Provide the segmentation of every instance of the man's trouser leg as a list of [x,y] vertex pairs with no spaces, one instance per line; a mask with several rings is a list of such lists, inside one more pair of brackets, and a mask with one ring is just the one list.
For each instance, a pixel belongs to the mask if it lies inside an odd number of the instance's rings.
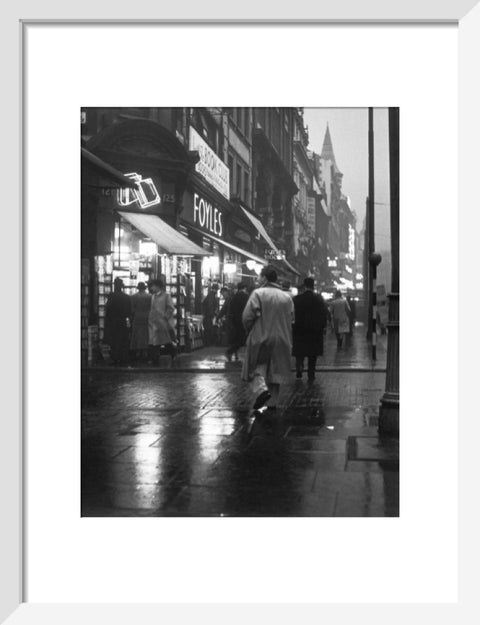
[[253,397],[255,399],[263,392],[269,390],[265,381],[266,370],[267,368],[266,364],[261,364],[256,366],[254,371],[252,380],[250,384]]
[[264,404],[269,407],[275,407],[277,406],[280,389],[280,384],[276,383],[266,383],[265,379],[267,368],[267,364],[259,364],[255,369],[251,383],[252,393],[255,399],[263,392],[267,390],[272,397]]
[[269,391],[271,395],[271,399],[265,404],[269,407],[277,407],[280,389],[280,384],[276,383],[268,383],[267,385]]

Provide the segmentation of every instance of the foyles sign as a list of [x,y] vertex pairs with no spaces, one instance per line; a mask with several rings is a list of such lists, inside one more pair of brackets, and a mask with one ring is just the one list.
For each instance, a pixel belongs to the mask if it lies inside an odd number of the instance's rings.
[[190,127],[189,138],[189,150],[199,152],[200,160],[195,166],[196,171],[202,175],[208,182],[212,186],[226,198],[230,199],[229,184],[229,169],[208,145],[194,128]]
[[209,201],[205,199],[197,193],[194,193],[193,200],[193,221],[197,224],[219,237],[223,234],[223,213]]

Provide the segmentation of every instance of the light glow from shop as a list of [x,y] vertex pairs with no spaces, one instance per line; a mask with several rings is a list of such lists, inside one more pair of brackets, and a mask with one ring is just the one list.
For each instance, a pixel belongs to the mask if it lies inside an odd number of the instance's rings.
[[348,255],[351,260],[354,260],[355,256],[355,229],[351,226],[353,225],[349,224],[348,245],[348,251],[349,249]]
[[260,275],[263,265],[251,259],[250,259],[246,261],[246,267],[251,271],[255,271],[256,275]]
[[213,274],[219,274],[220,264],[219,258],[215,256],[211,256],[203,258],[202,267],[202,275],[207,277]]
[[152,256],[156,254],[157,252],[157,244],[151,241],[140,241],[139,246],[139,251],[140,255],[145,256]]
[[340,278],[343,287],[351,289],[354,289],[354,285],[352,280],[348,280],[342,277]]
[[228,262],[224,263],[224,273],[227,274],[233,274],[237,272],[237,267],[236,263],[235,263]]

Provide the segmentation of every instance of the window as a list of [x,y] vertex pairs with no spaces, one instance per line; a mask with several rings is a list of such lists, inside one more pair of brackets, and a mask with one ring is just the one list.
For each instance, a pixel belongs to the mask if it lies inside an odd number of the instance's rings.
[[247,106],[243,109],[244,113],[244,133],[247,138],[248,138],[250,129],[250,110]]
[[271,141],[273,145],[276,149],[278,153],[280,153],[281,145],[281,141],[280,134],[281,136],[280,117],[279,112],[277,108],[271,109]]
[[245,171],[244,174],[244,185],[243,189],[244,191],[244,195],[243,199],[246,204],[250,206],[250,202],[249,191],[250,193],[249,184],[249,173]]
[[242,130],[243,128],[243,123],[242,125],[243,119],[243,110],[241,107],[237,107],[239,108],[236,108],[236,123],[239,129]]
[[232,155],[228,154],[228,164],[230,175],[230,194],[234,196],[234,161]]
[[237,164],[236,169],[236,195],[241,198],[242,174],[242,170],[241,166]]
[[183,133],[183,129],[184,123],[183,117],[184,109],[182,108],[174,108],[173,111],[173,116],[175,128],[176,132],[177,131],[181,134]]

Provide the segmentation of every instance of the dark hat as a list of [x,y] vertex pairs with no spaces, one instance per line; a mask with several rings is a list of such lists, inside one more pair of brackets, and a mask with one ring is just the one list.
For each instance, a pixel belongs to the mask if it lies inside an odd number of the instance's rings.
[[164,284],[163,280],[159,279],[153,279],[149,281],[149,285],[150,289],[152,286],[157,286],[162,289],[163,287],[164,289]]
[[265,277],[267,281],[275,283],[277,280],[277,273],[274,267],[270,265],[268,265],[263,267],[261,271],[261,275]]
[[247,288],[247,284],[243,282],[239,282],[237,286],[237,290],[238,288],[239,290]]
[[142,291],[146,290],[146,284],[143,282],[138,282],[137,287],[137,289]]

